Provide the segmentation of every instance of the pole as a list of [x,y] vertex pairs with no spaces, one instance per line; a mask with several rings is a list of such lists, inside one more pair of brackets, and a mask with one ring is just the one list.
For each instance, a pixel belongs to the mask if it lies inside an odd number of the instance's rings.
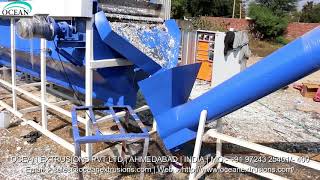
[[47,112],[46,101],[47,101],[46,94],[46,54],[47,42],[46,40],[42,38],[40,41],[41,41],[41,71],[40,69],[41,77],[41,113],[42,125],[43,129],[47,130],[48,126]]
[[240,2],[240,8],[239,6],[240,12],[240,20],[242,17],[242,0]]
[[197,164],[199,160],[200,153],[202,144],[202,140],[205,128],[205,124],[207,119],[207,110],[204,110],[201,112],[200,119],[197,134],[196,141],[193,154],[192,162],[191,166],[191,170],[189,178],[189,180],[194,180],[197,174]]
[[[218,138],[217,137],[216,144],[216,157],[219,161],[221,159],[222,155],[222,140]],[[222,120],[221,118],[217,120],[216,131],[220,133],[221,133],[222,129]],[[217,169],[220,169],[221,167],[221,162],[219,162],[217,166]]]
[[16,88],[16,53],[15,49],[16,47],[15,30],[15,19],[13,18],[11,18],[11,68],[12,88],[12,94],[13,108],[16,112],[17,110],[17,104],[16,91],[15,86]]
[[[91,67],[91,62],[93,59],[93,20],[91,19],[87,21],[86,26],[86,58],[85,83],[85,93],[86,91],[85,98],[85,105],[88,106],[92,106],[93,81],[93,71]],[[88,136],[92,135],[91,125],[91,121],[89,116],[89,112],[87,110],[86,117],[86,136]],[[88,158],[92,160],[92,145],[90,144],[86,144],[86,153]]]
[[233,11],[232,18],[236,17],[235,16],[235,12],[236,0],[234,0],[233,7]]

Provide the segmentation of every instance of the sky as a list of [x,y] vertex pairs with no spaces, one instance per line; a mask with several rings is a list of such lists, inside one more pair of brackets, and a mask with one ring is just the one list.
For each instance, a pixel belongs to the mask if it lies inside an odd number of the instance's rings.
[[[298,6],[299,10],[302,9],[303,5],[304,5],[309,1],[311,0],[300,0]],[[313,2],[317,4],[318,3],[320,3],[320,0],[313,0]]]
[[[312,1],[310,0],[300,0],[298,6],[299,10],[302,9],[303,5],[307,3],[308,1]],[[320,0],[313,0],[314,3],[320,3]]]

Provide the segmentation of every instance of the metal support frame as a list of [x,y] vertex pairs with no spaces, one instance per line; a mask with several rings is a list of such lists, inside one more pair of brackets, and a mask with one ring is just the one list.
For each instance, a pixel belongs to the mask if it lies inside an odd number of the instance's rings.
[[[15,49],[16,47],[16,43],[15,30],[16,32],[15,23],[15,19],[13,18],[11,18],[10,23],[11,33],[10,37],[11,35],[11,74],[12,79],[11,82],[11,83],[14,88],[16,85],[16,53]],[[16,91],[13,87],[12,92],[13,109],[16,111],[17,111],[17,108]]]
[[[74,153],[74,145],[70,143],[64,139],[58,136],[50,131],[45,129],[37,123],[32,120],[27,120],[29,119],[24,118],[22,113],[13,109],[14,108],[7,104],[2,101],[0,101],[0,106],[4,108],[23,121],[27,124],[31,126],[45,135],[49,138],[51,139],[65,148]],[[84,152],[80,152],[84,155],[85,154]]]
[[47,130],[48,126],[47,112],[47,108],[45,104],[47,102],[46,93],[46,84],[47,86],[46,79],[46,56],[47,42],[45,39],[41,39],[41,48],[40,46],[41,52],[41,89],[41,113],[42,127]]
[[[93,70],[99,69],[100,68],[104,68],[122,66],[128,66],[133,65],[132,63],[127,60],[119,58],[117,59],[94,60],[93,53],[93,21],[92,19],[88,21],[87,20],[86,29],[86,78],[85,76],[86,81],[85,83],[86,85],[85,106],[92,106],[92,102],[93,82]],[[92,126],[89,115],[90,111],[87,111],[86,116],[86,136],[88,136],[92,135]],[[92,145],[90,144],[86,144],[86,149],[88,159],[92,159]],[[109,115],[98,119],[97,122],[100,122],[109,120],[113,118],[113,116]],[[144,106],[139,108],[134,112],[141,112],[149,109],[149,107],[148,106]],[[116,115],[119,117],[121,117],[125,116],[125,112],[118,112]],[[149,133],[151,134],[157,131],[154,129]]]
[[104,60],[92,61],[90,63],[91,68],[94,69],[110,67],[122,66],[126,66],[133,65],[132,63],[127,60],[123,59],[108,59]]
[[[27,96],[31,99],[38,102],[38,103],[42,103],[41,98],[23,89],[16,86],[13,86],[9,83],[3,80],[0,80],[0,84],[1,84],[17,91],[18,92]],[[47,107],[66,116],[71,118],[72,117],[71,112],[67,111],[60,107],[48,102],[43,102]],[[85,123],[85,119],[80,117],[79,116],[79,121],[83,123]],[[20,112],[18,111],[17,111],[15,112]]]
[[23,88],[25,88],[34,87],[41,86],[41,82],[34,82],[36,83],[32,83],[24,84],[17,87]]
[[[216,140],[216,156],[219,160],[220,157],[222,157],[222,140],[218,138]],[[222,119],[218,119],[217,122],[216,127],[216,131],[218,132],[222,132]],[[218,162],[217,167],[219,169],[220,169],[222,164],[220,163],[222,162]]]
[[[16,76],[16,53],[15,44],[16,40],[15,25],[15,19],[11,17],[11,25],[10,23],[11,29],[11,69],[11,83],[0,79],[0,84],[11,89],[12,93],[12,99],[13,103],[12,107],[4,102],[0,100],[0,106],[3,107],[17,117],[21,119],[31,126],[44,134],[54,141],[58,143],[70,151],[74,152],[74,148],[72,144],[51,132],[47,130],[47,107],[52,109],[71,118],[71,113],[63,109],[56,104],[48,103],[46,100],[46,44],[45,40],[41,40],[41,83],[40,81],[41,89],[41,98],[23,89],[23,87],[27,87],[38,86],[39,84],[32,83],[18,88],[16,81],[17,77]],[[42,126],[30,120],[25,119],[23,114],[24,110],[19,111],[17,103],[17,92],[22,94],[35,101],[41,104],[42,116]],[[83,123],[83,118],[79,117]],[[26,114],[28,110],[25,109]]]
[[[115,106],[95,108],[91,106],[86,106],[84,107],[74,107],[72,111],[73,118],[72,116],[73,135],[75,144],[75,149],[76,155],[80,160],[81,154],[81,144],[95,143],[102,142],[122,142],[122,151],[121,155],[123,159],[125,159],[126,151],[126,143],[131,141],[140,140],[144,140],[144,146],[142,156],[142,160],[141,169],[145,169],[145,159],[147,155],[148,151],[149,143],[150,139],[148,130],[130,106]],[[107,113],[111,115],[120,132],[119,134],[105,135],[99,130],[98,126],[99,122],[97,121],[95,116],[94,111],[102,111]],[[93,126],[94,131],[93,132],[94,135],[88,135],[81,137],[79,133],[77,114],[78,111],[84,111],[89,112],[88,117],[89,115],[90,121]],[[129,116],[131,116],[137,123],[142,133],[128,133],[122,125],[120,121],[120,117],[116,115],[116,111],[126,112],[124,118],[127,123],[129,120]],[[144,173],[142,170],[140,174],[140,179],[144,179]],[[81,162],[79,162],[77,167],[82,167]],[[79,174],[81,180],[83,178],[83,174]]]
[[[241,169],[265,178],[272,179],[287,179],[280,176],[271,173],[263,172],[259,171],[258,168],[247,165],[227,158],[222,156],[222,141],[224,141],[243,147],[262,153],[268,155],[280,158],[288,159],[290,163],[291,162],[320,171],[320,162],[315,161],[311,160],[306,162],[300,159],[303,157],[298,156],[278,150],[268,147],[229,136],[218,132],[219,128],[221,128],[221,125],[217,125],[218,129],[212,129],[208,130],[205,134],[217,139],[217,145],[216,143],[217,149],[216,156],[213,161],[201,168],[197,168],[197,161],[194,161],[191,166],[191,172],[189,176],[189,180],[199,179],[206,173],[208,169],[215,167],[222,163]],[[205,121],[206,123],[207,118],[206,116],[207,112],[205,109],[201,114],[200,119],[194,151],[193,159],[198,161],[200,153],[202,144],[202,139],[204,135]],[[220,123],[221,120],[218,120],[218,123]]]
[[[43,128],[43,127],[36,123],[31,120],[25,119],[24,115],[30,112],[34,112],[38,110],[41,110],[41,107],[31,107],[19,110],[14,110],[12,106],[9,105],[3,101],[0,100],[0,107],[3,107],[17,117],[24,121],[28,124],[48,137],[65,148],[69,150],[74,153],[75,153],[75,149],[73,144],[70,143],[58,136],[52,132]],[[39,97],[26,90],[25,90],[20,87],[15,87],[10,83],[0,79],[0,85],[7,87],[8,87],[12,90],[16,90],[18,94],[19,93],[28,97],[28,98],[41,104],[41,97]],[[47,102],[44,103],[47,108],[49,108],[54,111],[62,114],[70,118],[72,117],[72,113],[60,107],[61,106],[68,104],[68,101],[60,101],[62,102],[57,102],[53,103]],[[141,112],[149,109],[148,105],[143,107],[136,109],[135,112]],[[106,115],[108,116],[102,117],[103,118],[97,120],[98,123],[110,119],[110,115]],[[85,124],[86,124],[86,120],[79,116],[77,118],[80,123]],[[119,112],[115,114],[120,117],[124,117],[125,113],[126,112]],[[81,151],[82,156],[87,156],[87,152]],[[151,131],[150,134],[152,133]]]
[[[19,110],[19,112],[22,112],[20,113],[25,114],[33,112],[41,111],[41,107],[37,106],[33,106],[35,107],[30,107],[23,109]],[[53,105],[58,106],[64,106],[70,104],[71,104],[71,102],[67,100],[66,101],[62,101],[53,103]]]
[[[207,115],[207,111],[205,110],[206,111],[202,111],[200,117],[200,123],[198,129],[198,134],[199,134],[203,135],[205,128],[205,122]],[[196,138],[196,142],[194,150],[193,157],[197,157],[197,158],[201,155],[200,154],[202,143],[202,136],[197,136]],[[194,161],[191,165],[191,172],[189,178],[191,180],[192,180],[196,177],[197,173],[196,175],[197,164],[196,162],[199,159],[195,159],[195,163]]]
[[[86,52],[85,59],[86,64],[85,71],[85,105],[88,106],[92,106],[93,104],[92,97],[93,99],[93,70],[91,67],[91,63],[93,60],[93,19],[91,19],[87,21],[86,26],[86,49],[85,54]],[[92,134],[91,131],[91,126],[90,122],[89,111],[87,111],[86,116],[86,125],[85,123],[86,136],[90,136]],[[92,145],[90,144],[86,144],[86,149],[87,157],[92,160]]]

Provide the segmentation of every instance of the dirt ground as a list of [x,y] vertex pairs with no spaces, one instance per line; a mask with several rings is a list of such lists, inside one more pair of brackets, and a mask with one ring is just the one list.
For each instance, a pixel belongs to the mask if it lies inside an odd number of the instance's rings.
[[[320,161],[320,103],[315,103],[310,99],[302,97],[291,85],[288,89],[278,91],[227,116],[222,119],[224,133],[238,138],[247,140],[305,157],[305,159]],[[10,127],[6,129],[0,129],[0,179],[77,179],[78,175],[74,170],[76,161],[62,159],[73,157],[72,153],[43,135],[33,144],[28,143],[22,136],[35,130],[17,118],[12,118]],[[223,146],[223,154],[227,157],[251,164],[253,166],[261,168],[270,168],[283,171],[275,173],[291,179],[320,179],[320,172],[291,163],[280,162],[271,158],[237,146],[226,143]],[[85,179],[135,179],[139,178],[139,173],[130,171],[126,172],[111,172],[122,165],[113,160],[105,159],[101,162],[97,161],[86,163],[84,168],[95,171],[89,172],[84,174]],[[162,167],[168,167],[169,163],[162,159],[154,159],[146,164],[150,171],[146,175],[146,179],[186,179],[188,174],[182,173],[176,174],[167,172]],[[49,113],[49,129],[69,142],[73,142],[70,119],[55,113]],[[206,174],[205,179],[262,179],[249,173],[220,172]],[[152,157],[166,157],[167,153],[156,134],[151,136],[151,142],[148,155]],[[202,156],[212,158],[215,154],[215,141],[205,137]],[[19,109],[36,105],[23,96],[19,96]],[[190,142],[182,148],[183,156],[192,156],[194,142]],[[320,82],[320,71],[299,81],[300,82]],[[135,156],[141,156],[141,143],[137,142],[129,145],[134,152]],[[0,87],[0,100],[11,103],[10,94]],[[94,146],[95,152],[113,146],[117,143],[102,143]],[[40,112],[29,113],[26,118],[41,123]],[[139,161],[131,160],[123,167],[136,169],[141,166]],[[203,93],[211,88],[198,81],[199,86],[193,90]],[[257,62],[260,58],[251,58],[249,64]],[[49,102],[55,102],[61,100],[52,97]],[[214,128],[215,122],[208,124],[208,128]],[[223,166],[222,170],[230,170],[230,166]],[[37,95],[37,89],[28,89]],[[48,160],[48,157],[59,157],[59,160],[53,158]],[[260,159],[272,160],[267,163]],[[70,110],[71,105],[64,106]],[[251,158],[258,159],[255,163]],[[96,170],[105,170],[100,173]],[[107,157],[106,154],[100,157]],[[38,160],[47,157],[42,161]]]
[[[222,125],[222,132],[228,135],[260,144],[287,152],[292,153],[311,158],[316,161],[320,161],[320,109],[320,103],[316,103],[312,99],[302,97],[298,91],[293,88],[293,83],[286,89],[282,89],[245,107],[226,116],[221,119]],[[256,162],[250,164],[255,167],[268,167],[277,168],[282,167],[293,168],[293,172],[289,173],[277,173],[283,175],[291,179],[320,179],[320,173],[314,170],[290,163],[276,163],[272,162],[266,163]],[[226,156],[240,160],[249,159],[250,157],[261,158],[261,155],[247,149],[235,145],[225,144],[223,150]],[[207,176],[208,179],[260,179],[247,173],[213,173]],[[210,85],[202,81],[198,81],[193,89],[197,90],[192,94],[193,98],[202,94],[201,89],[205,92],[210,89]],[[294,83],[301,83],[305,82],[314,83],[320,83],[320,71],[315,73],[300,80]],[[260,57],[251,57],[247,66],[253,65],[261,59]],[[214,128],[217,124],[214,122],[208,124],[208,128]],[[209,143],[213,143],[212,139],[204,139]]]

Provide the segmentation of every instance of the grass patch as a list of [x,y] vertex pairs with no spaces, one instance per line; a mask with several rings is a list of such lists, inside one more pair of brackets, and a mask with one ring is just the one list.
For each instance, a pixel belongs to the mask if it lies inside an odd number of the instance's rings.
[[275,51],[284,46],[285,45],[272,41],[261,40],[250,37],[250,48],[252,52],[253,55],[261,57],[264,57],[270,54]]

